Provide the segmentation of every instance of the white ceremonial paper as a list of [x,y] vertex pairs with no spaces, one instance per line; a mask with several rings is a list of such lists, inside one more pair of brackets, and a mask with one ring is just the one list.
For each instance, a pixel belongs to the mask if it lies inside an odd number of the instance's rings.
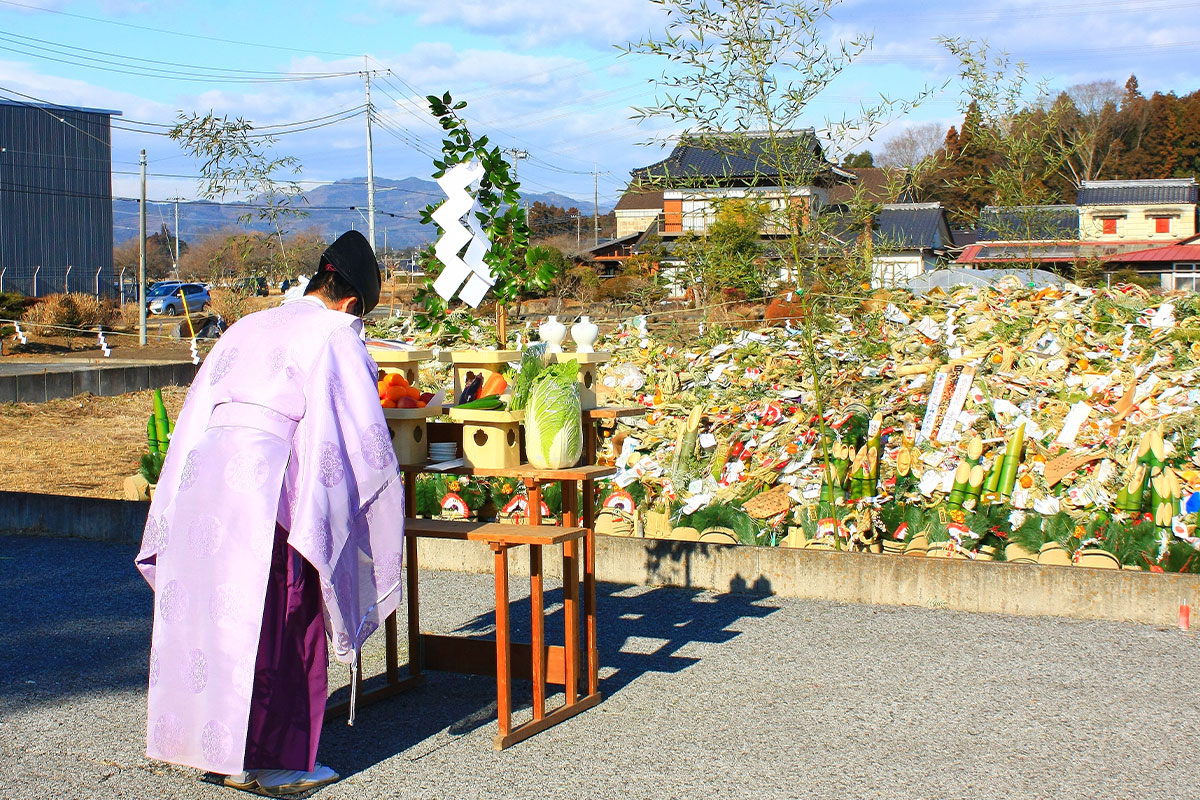
[[1063,427],[1055,441],[1060,444],[1068,447],[1073,446],[1081,426],[1085,422],[1091,411],[1091,407],[1085,401],[1079,401],[1073,405],[1070,411],[1064,420]]

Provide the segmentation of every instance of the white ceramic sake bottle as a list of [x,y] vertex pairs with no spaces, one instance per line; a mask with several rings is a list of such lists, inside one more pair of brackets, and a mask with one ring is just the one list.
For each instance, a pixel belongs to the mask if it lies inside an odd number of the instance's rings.
[[572,339],[576,345],[576,352],[583,353],[594,353],[594,345],[598,338],[598,326],[590,321],[590,316],[583,315],[578,322],[573,325],[570,330]]
[[539,326],[539,336],[542,341],[547,343],[547,353],[562,353],[562,343],[566,334],[566,327],[558,321],[556,315],[550,315],[547,320]]

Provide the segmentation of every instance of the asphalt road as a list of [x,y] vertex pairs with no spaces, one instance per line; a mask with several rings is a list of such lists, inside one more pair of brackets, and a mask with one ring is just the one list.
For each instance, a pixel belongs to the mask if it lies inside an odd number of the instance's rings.
[[[423,687],[360,711],[357,727],[327,723],[320,758],[343,773],[343,781],[312,795],[321,798],[621,798],[1178,798],[1199,797],[1200,694],[1195,687],[1200,650],[1192,634],[1137,625],[991,616],[910,608],[871,607],[660,589],[601,586],[604,704],[504,752],[492,752],[494,697],[491,679],[434,673]],[[143,755],[145,677],[152,597],[132,566],[133,547],[62,540],[0,538],[0,798],[212,798],[248,796],[199,782],[197,772],[149,761]],[[488,629],[491,576],[423,573],[423,628],[440,631]],[[331,670],[331,686],[345,685],[345,670]],[[527,608],[517,600],[514,621]]]

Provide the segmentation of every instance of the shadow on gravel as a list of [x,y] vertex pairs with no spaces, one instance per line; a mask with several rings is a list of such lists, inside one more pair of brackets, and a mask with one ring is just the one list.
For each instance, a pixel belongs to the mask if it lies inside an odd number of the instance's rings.
[[144,688],[146,684],[153,601],[151,591],[133,565],[137,546],[64,539],[0,536],[0,705],[15,709],[76,695]]
[[[763,618],[779,609],[757,605],[755,596],[744,592],[762,593],[762,585],[748,586],[742,579],[735,579],[732,593],[724,594],[677,588],[651,588],[597,583],[597,620],[603,693],[611,696],[645,673],[678,673],[698,662],[699,658],[679,653],[690,643],[726,643],[740,632],[730,627],[743,618]],[[548,643],[561,645],[563,641],[562,593],[557,589],[545,592],[546,614],[545,632]],[[510,618],[514,641],[529,641],[531,605],[527,597],[510,603]],[[494,613],[478,616],[458,629],[458,633],[482,633],[494,629]],[[516,681],[515,685],[525,690],[528,682]]]

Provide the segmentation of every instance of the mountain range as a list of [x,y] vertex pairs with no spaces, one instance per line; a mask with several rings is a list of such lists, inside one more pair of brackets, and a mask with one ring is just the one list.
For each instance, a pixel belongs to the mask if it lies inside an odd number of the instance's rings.
[[[400,248],[423,245],[434,238],[434,228],[420,224],[419,211],[426,206],[444,200],[445,195],[434,181],[411,177],[398,180],[376,177],[376,242],[379,247]],[[306,191],[297,206],[308,213],[307,217],[287,220],[285,230],[292,232],[313,228],[329,239],[351,228],[366,231],[367,190],[365,176],[335,181]],[[223,228],[241,227],[264,232],[272,230],[270,223],[253,219],[246,223],[239,222],[239,217],[255,211],[244,203],[229,202],[192,201],[179,204],[179,236],[186,242]],[[138,226],[138,204],[136,200],[113,199],[114,242],[119,243],[135,237]],[[574,207],[587,217],[593,213],[593,204],[556,193],[521,193],[522,201],[529,205],[539,202],[567,209]],[[156,233],[163,224],[173,231],[175,208],[173,202],[147,202],[147,234]],[[601,214],[611,210],[601,206]]]

